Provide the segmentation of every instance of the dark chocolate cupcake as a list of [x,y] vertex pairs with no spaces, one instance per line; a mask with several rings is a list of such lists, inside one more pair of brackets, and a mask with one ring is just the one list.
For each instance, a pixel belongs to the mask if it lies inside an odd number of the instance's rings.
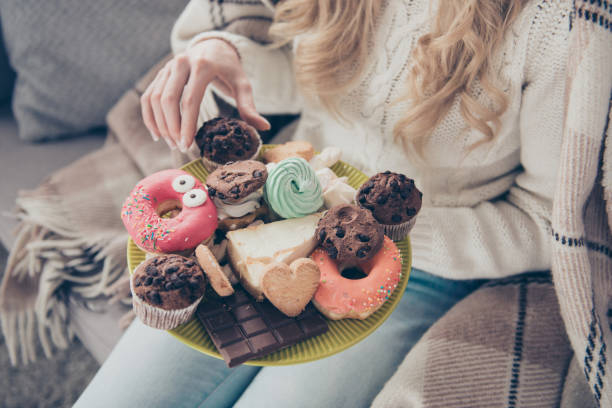
[[357,203],[362,207],[370,211],[376,220],[382,224],[386,235],[397,241],[405,238],[413,227],[422,203],[422,194],[415,185],[413,180],[402,174],[387,171],[375,175],[362,185],[356,196]]
[[174,328],[186,322],[191,318],[203,296],[206,284],[206,279],[200,266],[194,260],[177,255],[163,255],[146,260],[135,269],[130,281],[132,293],[133,309],[142,322],[152,327],[167,330]]
[[197,146],[199,147],[203,163],[208,170],[212,171],[221,165],[231,162],[254,159],[257,158],[262,144],[261,139],[256,129],[242,120],[219,117],[205,122],[198,131],[195,138]]
[[384,235],[382,226],[377,222],[369,211],[352,204],[342,204],[333,207],[320,219],[315,234],[321,246],[331,258],[344,265],[354,265],[372,258],[382,247]]

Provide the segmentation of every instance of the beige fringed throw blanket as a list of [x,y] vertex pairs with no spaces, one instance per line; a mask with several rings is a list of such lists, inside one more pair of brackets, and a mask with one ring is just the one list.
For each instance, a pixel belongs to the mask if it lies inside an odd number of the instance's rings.
[[[409,354],[375,400],[374,407],[444,406],[495,407],[593,406],[612,407],[612,211],[612,147],[609,112],[612,87],[612,14],[601,2],[576,0],[570,34],[572,47],[567,79],[566,116],[561,163],[550,233],[553,251],[553,272],[524,275],[488,283],[459,303],[429,330]],[[22,194],[17,202],[21,224],[0,291],[0,318],[13,363],[20,352],[23,362],[34,360],[35,335],[49,354],[53,345],[64,348],[71,336],[67,328],[66,291],[90,300],[103,294],[125,271],[125,233],[118,214],[124,197],[143,175],[184,163],[186,157],[171,158],[165,145],[153,143],[140,118],[139,95],[147,82],[147,78],[124,96],[108,116],[110,135],[105,147],[53,175],[38,190]],[[243,7],[240,3],[214,3],[214,8],[222,8],[228,21]]]
[[46,354],[51,355],[53,345],[64,349],[72,337],[67,324],[68,315],[66,298],[68,293],[85,301],[101,297],[126,270],[126,233],[119,216],[122,202],[136,183],[146,174],[179,165],[187,158],[169,154],[169,149],[163,142],[155,143],[141,120],[139,97],[156,71],[157,67],[125,95],[107,116],[109,135],[103,148],[86,156],[54,174],[36,190],[21,193],[17,201],[18,215],[21,222],[17,234],[15,245],[10,254],[0,292],[0,319],[12,362],[16,364],[18,353],[24,363],[35,359],[35,337],[37,335]]

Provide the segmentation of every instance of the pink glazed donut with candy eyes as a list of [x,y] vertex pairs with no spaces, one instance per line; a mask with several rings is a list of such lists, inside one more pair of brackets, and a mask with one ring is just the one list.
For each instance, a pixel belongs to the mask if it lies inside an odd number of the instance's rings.
[[[208,196],[206,187],[194,177],[183,170],[171,169],[155,173],[141,180],[134,188],[124,203],[121,213],[122,220],[129,234],[137,246],[146,252],[163,253],[173,253],[192,249],[210,237],[217,228],[217,212],[215,206]],[[174,214],[171,218],[161,217],[165,214]]]

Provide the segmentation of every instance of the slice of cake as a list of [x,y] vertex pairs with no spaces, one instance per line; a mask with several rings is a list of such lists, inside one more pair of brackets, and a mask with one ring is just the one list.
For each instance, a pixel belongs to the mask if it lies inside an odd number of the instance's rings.
[[313,214],[300,218],[288,219],[233,231],[227,233],[229,258],[233,268],[239,274],[242,285],[258,300],[263,300],[263,291],[261,283],[265,266],[273,262],[291,263],[295,259],[306,257],[313,251],[317,244],[315,233],[321,214]]

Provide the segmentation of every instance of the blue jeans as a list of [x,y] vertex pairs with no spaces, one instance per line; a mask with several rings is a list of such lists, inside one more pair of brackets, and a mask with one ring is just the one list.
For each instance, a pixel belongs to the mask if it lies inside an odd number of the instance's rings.
[[291,366],[262,368],[245,366],[228,369],[223,361],[202,354],[181,343],[165,332],[149,328],[137,320],[131,325],[74,406],[78,408],[109,407],[250,407],[353,407],[369,406],[386,381],[390,378],[407,353],[429,327],[457,302],[477,288],[483,281],[457,281],[444,279],[413,268],[404,296],[395,311],[373,334],[354,346],[336,355],[317,361]]

